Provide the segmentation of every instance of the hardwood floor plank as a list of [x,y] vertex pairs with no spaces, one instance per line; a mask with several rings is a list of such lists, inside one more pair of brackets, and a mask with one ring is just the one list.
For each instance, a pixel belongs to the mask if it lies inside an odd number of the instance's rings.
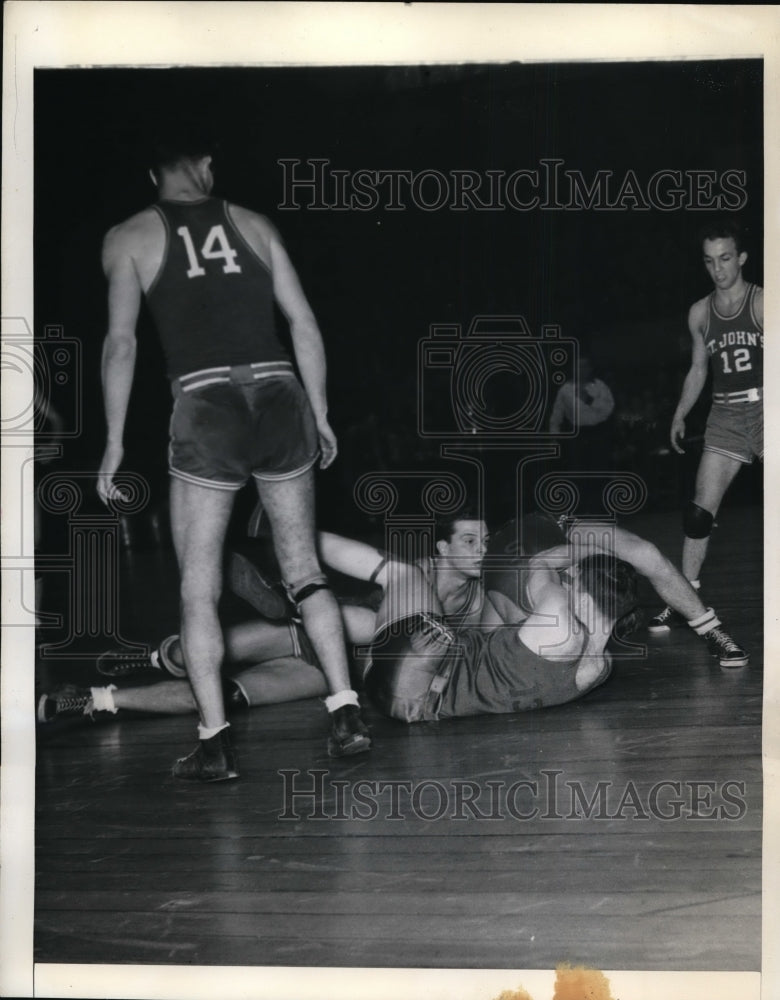
[[[118,716],[108,721],[67,723],[40,728],[37,754],[35,953],[38,962],[519,968],[550,968],[565,960],[606,968],[748,970],[760,968],[762,789],[762,635],[761,524],[754,511],[724,510],[703,583],[707,597],[752,655],[746,670],[724,671],[685,627],[661,637],[635,636],[644,655],[619,659],[609,682],[577,702],[545,711],[405,726],[366,709],[376,742],[370,755],[335,761],[326,754],[327,716],[319,699],[253,710],[232,720],[242,780],[213,788],[177,782],[169,773],[174,760],[195,745],[195,717]],[[154,606],[155,581],[174,579],[171,566],[161,573],[158,555],[133,559],[124,586],[149,590],[133,610],[133,629],[152,640],[172,630],[173,601]],[[675,516],[652,514],[633,524],[679,557],[679,524]],[[41,682],[68,678],[69,664],[57,662],[41,670]],[[646,587],[641,597],[650,614],[658,608]],[[81,683],[103,683],[82,665]]]

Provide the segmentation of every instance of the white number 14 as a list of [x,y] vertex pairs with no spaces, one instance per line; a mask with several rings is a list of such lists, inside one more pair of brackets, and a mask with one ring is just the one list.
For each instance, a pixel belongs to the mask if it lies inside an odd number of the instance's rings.
[[[237,252],[230,246],[223,225],[212,226],[200,251],[203,258],[207,260],[223,259],[224,263],[223,273],[241,273],[241,267],[235,263]],[[177,229],[177,234],[182,237],[190,266],[186,273],[189,278],[204,276],[206,272],[199,262],[197,253],[188,227],[182,226]]]

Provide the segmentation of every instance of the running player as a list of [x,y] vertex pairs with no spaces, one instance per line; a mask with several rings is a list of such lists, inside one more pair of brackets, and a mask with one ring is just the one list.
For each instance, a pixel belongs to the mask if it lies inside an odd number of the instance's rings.
[[[696,590],[700,585],[699,577],[706,557],[713,524],[725,493],[741,467],[763,456],[763,289],[745,280],[742,271],[747,258],[738,227],[730,220],[702,231],[703,263],[714,285],[714,291],[691,306],[688,321],[692,342],[692,360],[671,425],[670,438],[673,449],[681,454],[685,430],[685,419],[699,397],[706,382],[708,365],[712,373],[712,403],[706,427],[704,449],[697,472],[695,494],[684,513],[683,528],[682,572]],[[648,629],[652,632],[667,631],[678,619],[668,605],[649,622]]]
[[[194,752],[173,765],[177,777],[213,781],[239,776],[228,734],[220,678],[223,643],[218,615],[223,543],[236,492],[252,477],[272,527],[276,555],[292,601],[297,605],[328,681],[332,753],[362,752],[371,745],[350,682],[341,618],[317,559],[314,534],[314,465],[329,466],[337,454],[336,440],[327,418],[324,351],[320,331],[277,231],[264,216],[210,196],[214,184],[210,144],[186,134],[170,136],[156,148],[151,177],[158,189],[158,202],[109,231],[103,245],[103,262],[108,281],[108,330],[103,349],[102,372],[108,439],[98,475],[98,493],[106,504],[122,492],[113,482],[123,456],[122,443],[136,355],[136,324],[142,297],[146,298],[163,346],[174,398],[169,455],[171,522],[181,578],[181,641],[188,675],[200,716],[199,743]],[[302,387],[276,333],[274,303],[287,315]]]

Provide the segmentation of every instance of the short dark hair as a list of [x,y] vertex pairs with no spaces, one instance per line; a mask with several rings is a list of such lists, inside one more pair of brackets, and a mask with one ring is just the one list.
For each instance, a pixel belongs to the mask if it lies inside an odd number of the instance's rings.
[[435,521],[434,532],[434,542],[445,541],[449,542],[454,532],[456,522],[465,521],[484,521],[484,518],[475,505],[471,503],[466,503],[450,514],[438,516]]
[[633,609],[636,603],[638,586],[636,571],[632,565],[611,555],[605,554],[587,556],[579,563],[581,584],[593,599],[598,609],[611,620],[617,621]]
[[705,240],[733,239],[738,254],[742,253],[745,248],[745,236],[742,228],[736,220],[727,218],[710,221],[699,229],[699,247],[701,248]]
[[158,127],[149,144],[149,165],[156,173],[163,169],[170,169],[182,162],[195,160],[214,154],[217,144],[214,138],[198,125],[186,121]]

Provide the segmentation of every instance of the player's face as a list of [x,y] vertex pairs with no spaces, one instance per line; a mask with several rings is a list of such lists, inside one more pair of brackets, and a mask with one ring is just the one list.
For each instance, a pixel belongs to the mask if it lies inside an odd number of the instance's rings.
[[747,258],[747,253],[738,253],[734,239],[730,237],[711,240],[705,240],[703,244],[703,258],[705,266],[711,278],[717,289],[726,290],[734,286],[741,276],[741,270]]
[[463,520],[455,522],[450,540],[439,542],[438,549],[441,557],[451,568],[456,569],[466,577],[479,577],[481,573],[482,563],[487,550],[488,531],[485,522],[478,520]]

